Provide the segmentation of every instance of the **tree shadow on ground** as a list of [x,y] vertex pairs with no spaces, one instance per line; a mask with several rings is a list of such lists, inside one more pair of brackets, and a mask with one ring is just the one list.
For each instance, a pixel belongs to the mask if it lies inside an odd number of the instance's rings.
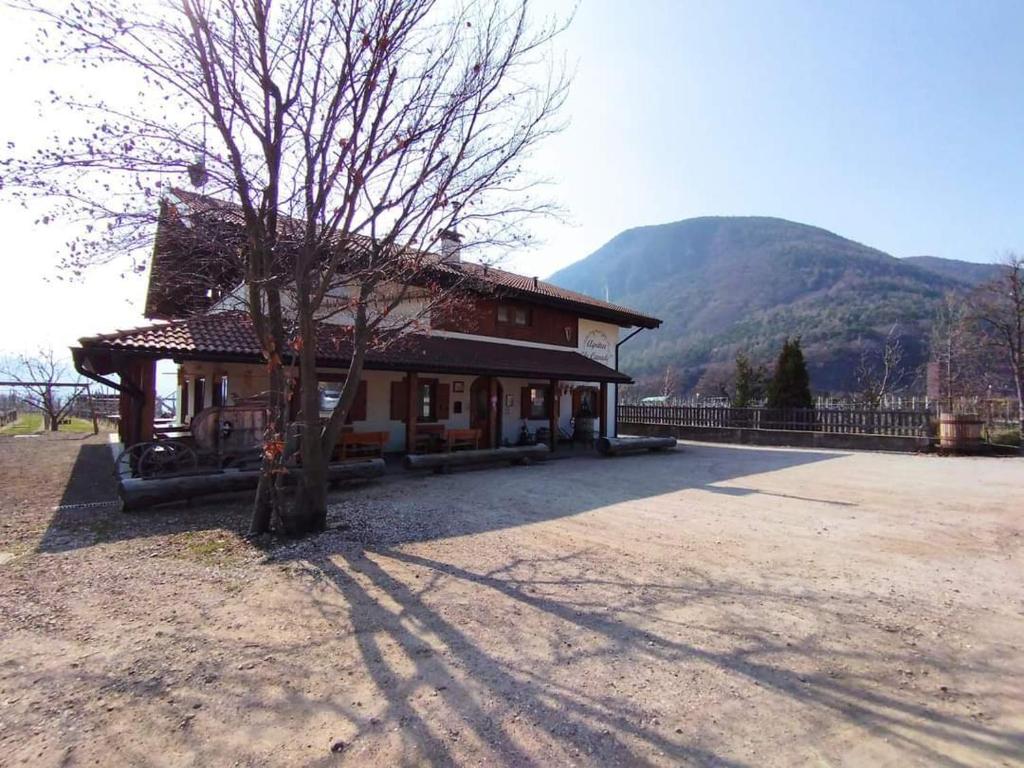
[[[365,549],[339,545],[335,552],[309,562],[339,590],[365,665],[387,702],[384,720],[402,725],[418,758],[444,765],[452,757],[434,722],[414,705],[412,693],[425,685],[435,688],[458,727],[468,728],[507,764],[528,765],[539,762],[520,739],[525,730],[564,747],[568,754],[601,764],[641,765],[660,761],[655,754],[688,764],[738,766],[744,762],[717,754],[713,746],[691,743],[650,716],[652,710],[630,697],[567,683],[560,671],[566,664],[615,664],[655,670],[667,680],[680,665],[697,666],[756,685],[783,707],[794,706],[812,717],[832,717],[892,743],[905,755],[929,764],[968,766],[976,759],[1003,761],[1020,757],[1024,732],[990,726],[977,719],[919,702],[923,694],[899,688],[904,679],[892,671],[906,667],[943,679],[956,674],[948,659],[927,657],[906,644],[894,650],[890,630],[874,627],[880,646],[889,645],[884,665],[874,652],[844,650],[815,635],[791,643],[770,625],[761,625],[735,610],[730,621],[674,622],[658,618],[688,607],[711,614],[724,601],[806,613],[820,626],[836,629],[866,621],[859,606],[838,607],[823,594],[792,594],[711,579],[690,568],[682,579],[661,583],[638,583],[611,575],[594,576],[588,553],[570,553],[552,560],[521,559],[493,571],[477,571],[393,548]],[[481,602],[497,598],[511,623],[525,610],[543,616],[553,637],[571,638],[570,647],[549,657],[485,647],[472,636],[477,622],[449,619],[442,596],[431,596],[449,580],[469,586]],[[973,661],[970,672],[994,681],[1011,672],[992,659],[986,669]],[[325,618],[338,622],[338,604],[324,604]],[[976,756],[966,761],[950,756],[953,746]],[[990,691],[987,706],[1012,705]],[[588,602],[587,592],[599,589],[600,601]],[[525,729],[515,725],[522,713],[529,713]],[[429,576],[409,580],[410,569]],[[866,665],[868,670],[836,672]]]

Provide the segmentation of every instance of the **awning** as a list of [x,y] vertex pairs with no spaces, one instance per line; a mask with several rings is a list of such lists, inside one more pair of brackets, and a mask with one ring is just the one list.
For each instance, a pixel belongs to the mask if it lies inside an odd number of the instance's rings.
[[[633,383],[629,377],[570,349],[541,348],[489,341],[409,333],[379,338],[366,353],[365,369],[458,374],[488,375],[590,382]],[[265,360],[248,313],[234,311],[196,316],[192,318],[80,339],[81,352],[76,354],[91,372],[102,374],[117,372],[122,357],[170,358],[177,361],[217,361],[261,364]],[[317,361],[321,367],[347,368],[351,353],[351,328],[323,323],[318,330]]]

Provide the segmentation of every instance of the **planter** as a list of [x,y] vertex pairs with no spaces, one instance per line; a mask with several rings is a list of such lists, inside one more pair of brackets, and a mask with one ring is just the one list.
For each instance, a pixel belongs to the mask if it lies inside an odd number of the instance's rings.
[[982,443],[982,430],[983,422],[977,414],[963,414],[941,413],[939,427],[940,447],[948,451],[966,453],[979,451]]

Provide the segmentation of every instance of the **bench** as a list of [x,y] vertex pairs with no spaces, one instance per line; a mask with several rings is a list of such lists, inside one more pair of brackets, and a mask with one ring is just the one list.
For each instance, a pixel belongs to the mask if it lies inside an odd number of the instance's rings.
[[415,431],[414,448],[413,453],[433,453],[443,451],[445,444],[445,426],[442,424],[429,424],[425,425],[417,425]]
[[447,452],[452,452],[462,450],[475,450],[480,448],[481,429],[451,429],[447,431]]
[[389,438],[389,432],[343,432],[340,436],[334,452],[336,458],[342,461],[353,458],[382,457],[385,446]]

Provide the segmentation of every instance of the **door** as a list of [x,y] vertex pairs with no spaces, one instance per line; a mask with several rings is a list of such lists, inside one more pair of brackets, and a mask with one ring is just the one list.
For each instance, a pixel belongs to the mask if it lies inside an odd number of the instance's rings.
[[[477,377],[471,386],[470,393],[470,428],[481,430],[481,446],[492,447],[500,443],[500,436],[502,432],[502,402],[503,396],[501,382],[491,377]],[[495,414],[495,434],[491,435],[491,411],[493,407]],[[492,403],[491,388],[492,380],[496,385],[496,392]]]

